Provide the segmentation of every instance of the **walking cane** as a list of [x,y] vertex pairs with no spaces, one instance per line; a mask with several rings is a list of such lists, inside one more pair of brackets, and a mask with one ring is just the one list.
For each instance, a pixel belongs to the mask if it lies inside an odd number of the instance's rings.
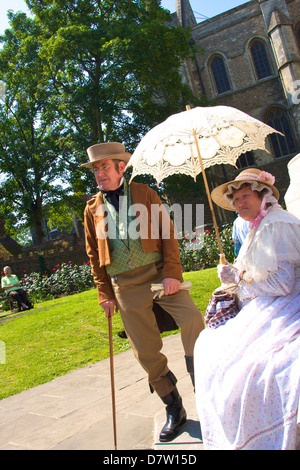
[[114,374],[113,353],[112,329],[112,323],[111,316],[109,313],[108,320],[109,341],[110,361],[110,368],[111,384],[112,404],[113,422],[114,444],[114,449],[117,450],[117,443],[116,422],[116,412],[115,393]]

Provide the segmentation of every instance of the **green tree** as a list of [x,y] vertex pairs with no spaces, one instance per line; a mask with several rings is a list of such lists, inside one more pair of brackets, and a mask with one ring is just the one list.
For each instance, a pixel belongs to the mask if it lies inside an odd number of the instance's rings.
[[3,46],[0,52],[0,78],[5,84],[5,92],[0,105],[0,168],[2,174],[0,184],[0,211],[6,218],[7,226],[14,225],[18,228],[29,225],[35,234],[37,243],[41,243],[43,239],[43,233],[42,218],[45,205],[51,202],[62,198],[67,190],[57,183],[57,177],[62,178],[66,170],[63,159],[63,148],[61,144],[63,137],[62,127],[56,111],[51,104],[51,98],[53,90],[45,74],[44,61],[39,55],[39,43],[41,35],[41,26],[23,13],[14,14],[9,12],[11,29],[7,29],[1,39]]
[[[57,107],[69,124],[68,144],[78,162],[86,161],[86,148],[95,143],[117,140],[124,142],[129,150],[133,150],[142,136],[150,127],[160,122],[172,113],[185,109],[185,105],[194,100],[190,89],[182,83],[180,72],[181,61],[190,54],[189,39],[190,33],[179,27],[172,27],[166,23],[171,20],[170,14],[160,7],[160,1],[154,0],[150,2],[126,0],[118,1],[66,0],[27,0],[27,4],[32,10],[45,31],[45,35],[40,54],[47,61],[53,84],[57,93]],[[78,174],[74,175],[78,185]]]
[[[62,198],[64,204],[72,201],[72,210],[76,211],[76,196],[87,192],[92,193],[96,190],[92,173],[82,170],[79,165],[87,159],[86,148],[95,143],[118,140],[125,143],[128,150],[132,151],[149,128],[162,121],[172,113],[182,111],[187,103],[197,104],[188,86],[182,83],[180,68],[182,61],[190,55],[190,32],[170,25],[171,15],[160,7],[160,1],[124,0],[116,2],[111,0],[27,0],[27,5],[35,16],[33,20],[22,14],[10,14],[11,30],[7,30],[2,38],[3,48],[0,53],[0,76],[6,85],[5,102],[1,108],[0,143],[0,166],[4,176],[0,183],[2,200],[12,202],[17,211],[17,220],[27,222],[34,227],[39,243],[43,238],[42,221],[45,204],[52,205]],[[0,210],[8,216],[8,205],[2,204]],[[51,211],[54,224],[56,211]],[[63,181],[67,184],[62,186],[58,181]]]

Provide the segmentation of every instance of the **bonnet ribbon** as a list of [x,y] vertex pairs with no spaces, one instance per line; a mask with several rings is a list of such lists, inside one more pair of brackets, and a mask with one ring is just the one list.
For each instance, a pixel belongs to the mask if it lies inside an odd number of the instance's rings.
[[250,229],[254,229],[253,228],[257,229],[262,219],[267,215],[268,211],[265,209],[264,209],[266,202],[266,196],[265,196],[262,201],[261,205],[260,210],[256,218],[250,221],[249,226]]

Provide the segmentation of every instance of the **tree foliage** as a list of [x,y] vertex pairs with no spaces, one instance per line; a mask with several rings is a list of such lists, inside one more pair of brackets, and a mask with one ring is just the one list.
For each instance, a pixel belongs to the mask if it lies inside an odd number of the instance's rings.
[[43,59],[39,55],[40,26],[21,12],[15,15],[10,12],[11,30],[6,30],[2,41],[4,45],[0,53],[0,70],[1,78],[5,85],[5,91],[0,108],[0,166],[1,170],[0,199],[0,210],[11,223],[20,226],[27,223],[35,229],[37,242],[41,242],[43,237],[42,220],[44,206],[53,200],[61,198],[64,192],[56,180],[63,177],[65,170],[61,156],[61,128],[58,116],[49,104],[49,96],[52,92],[50,83],[45,80]]
[[[29,20],[24,13],[10,14],[11,27],[1,39],[3,47],[0,53],[0,68],[1,78],[6,84],[5,102],[1,109],[0,142],[0,167],[4,175],[0,184],[1,195],[5,200],[12,201],[17,209],[17,217],[35,228],[40,242],[42,235],[41,221],[44,206],[63,198],[64,203],[71,201],[75,211],[82,211],[82,203],[76,210],[76,194],[94,193],[95,186],[92,173],[80,168],[80,163],[87,161],[86,148],[93,144],[109,141],[120,141],[126,144],[127,150],[133,151],[142,136],[153,126],[167,118],[170,114],[184,110],[187,103],[193,104],[197,103],[187,85],[183,84],[180,69],[183,60],[190,55],[189,37],[191,32],[170,25],[171,15],[160,7],[160,1],[126,0],[119,1],[105,0],[27,0],[27,4],[35,18]],[[0,210],[8,212],[8,204],[5,209],[1,205]],[[62,180],[66,185],[57,184]]]
[[179,27],[171,27],[165,23],[170,20],[170,14],[159,6],[159,1],[148,2],[127,0],[115,2],[111,0],[93,1],[74,0],[69,2],[62,0],[49,1],[27,0],[28,5],[34,12],[38,21],[43,25],[45,36],[40,54],[47,62],[51,78],[56,91],[57,105],[73,130],[70,141],[77,144],[75,150],[79,152],[79,161],[85,160],[85,148],[93,143],[117,140],[124,141],[131,151],[149,127],[159,122],[174,112],[184,109],[187,100],[192,98],[190,90],[182,82],[179,70],[182,60],[190,54],[188,34]]

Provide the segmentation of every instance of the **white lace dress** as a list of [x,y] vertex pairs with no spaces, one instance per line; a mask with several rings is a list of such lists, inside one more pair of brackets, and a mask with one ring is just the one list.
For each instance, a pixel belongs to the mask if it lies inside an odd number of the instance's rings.
[[[256,232],[250,231],[235,263],[237,269],[246,270],[244,277],[248,282],[241,282],[238,289],[238,297],[242,308],[236,317],[216,329],[206,328],[200,335],[195,346],[194,356],[195,366],[196,400],[205,449],[227,449],[264,450],[294,449],[298,446],[300,413],[299,399],[300,379],[300,221],[282,209],[271,208],[260,224]],[[248,249],[248,243],[254,235],[253,241]]]

